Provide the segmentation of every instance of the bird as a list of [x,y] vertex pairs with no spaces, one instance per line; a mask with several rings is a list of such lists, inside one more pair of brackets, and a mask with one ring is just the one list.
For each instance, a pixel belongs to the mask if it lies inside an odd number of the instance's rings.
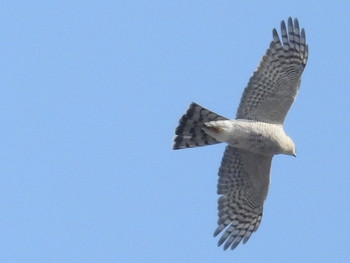
[[174,150],[225,143],[227,143],[218,173],[217,192],[219,196],[218,201],[218,221],[214,236],[221,234],[218,244],[225,250],[229,248],[234,249],[241,243],[245,244],[259,227],[262,219],[264,202],[267,196],[270,182],[270,173],[271,163],[274,155],[281,154],[296,156],[295,142],[284,131],[284,122],[287,114],[297,95],[300,85],[301,77],[307,63],[309,53],[304,29],[300,29],[298,19],[289,17],[287,22],[282,20],[280,26],[280,36],[275,28],[272,32],[272,41],[256,70],[251,77],[242,95],[235,119],[229,119],[211,111],[193,102],[181,118],[175,132],[173,143]]

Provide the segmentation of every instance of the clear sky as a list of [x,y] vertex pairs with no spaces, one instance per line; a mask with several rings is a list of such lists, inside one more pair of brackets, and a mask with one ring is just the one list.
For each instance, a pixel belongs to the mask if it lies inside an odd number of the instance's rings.
[[[0,262],[70,263],[85,262],[155,263],[162,262],[350,262],[350,194],[349,156],[350,36],[350,3],[343,1],[134,1],[123,1],[2,1],[0,8],[0,91]],[[213,236],[217,219],[217,173],[225,145],[175,151],[171,150],[173,134],[179,119],[192,100],[222,115],[233,118],[243,90],[272,39],[272,29],[290,16],[297,18],[306,31],[310,54],[299,95],[286,120],[286,129],[297,145],[297,158],[277,155],[273,162],[271,183],[261,226],[246,244],[224,252]]]

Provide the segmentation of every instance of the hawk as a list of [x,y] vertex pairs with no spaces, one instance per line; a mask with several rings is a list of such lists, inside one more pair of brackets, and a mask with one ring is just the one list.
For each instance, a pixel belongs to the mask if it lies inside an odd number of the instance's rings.
[[273,39],[258,67],[250,79],[241,99],[235,119],[231,120],[217,114],[193,102],[180,120],[175,135],[173,149],[182,149],[215,144],[223,142],[227,144],[219,171],[219,176],[217,192],[220,196],[218,200],[218,225],[214,233],[214,237],[222,233],[217,246],[223,245],[224,251],[228,248],[234,249],[241,242],[246,243],[259,226],[262,218],[264,202],[268,194],[270,168],[273,156],[277,154],[296,155],[294,142],[285,132],[283,126],[286,115],[295,99],[300,86],[301,76],[306,65],[308,57],[308,47],[306,41],[304,28],[300,30],[298,19],[289,18],[287,24],[282,20],[281,25],[281,38],[278,34],[277,29],[273,29]]

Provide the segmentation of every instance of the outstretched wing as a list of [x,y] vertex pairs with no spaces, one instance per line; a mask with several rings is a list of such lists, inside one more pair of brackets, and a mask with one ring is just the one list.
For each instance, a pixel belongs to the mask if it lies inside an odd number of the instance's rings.
[[231,247],[233,250],[243,239],[243,243],[247,242],[254,231],[256,231],[261,221],[263,209],[263,204],[268,192],[270,167],[271,167],[272,156],[260,155],[245,151],[239,150],[230,146],[227,146],[224,154],[219,172],[218,193],[221,196],[218,201],[218,226],[214,234],[216,236],[223,231],[223,233],[218,243],[219,246],[224,243],[224,249]]
[[243,94],[237,113],[237,119],[247,119],[271,123],[277,123],[282,124],[297,94],[299,88],[301,76],[307,62],[308,56],[308,47],[306,43],[304,28],[300,32],[299,25],[297,18],[293,21],[290,17],[288,23],[288,31],[284,21],[281,22],[281,40],[275,28],[273,31],[273,40],[270,45],[258,68],[254,73],[249,82]]

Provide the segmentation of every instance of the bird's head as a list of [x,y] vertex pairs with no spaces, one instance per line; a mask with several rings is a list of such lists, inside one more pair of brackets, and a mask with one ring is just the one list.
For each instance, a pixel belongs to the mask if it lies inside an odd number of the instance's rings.
[[284,148],[284,154],[291,155],[295,157],[296,157],[296,147],[294,142],[288,135],[287,138],[285,142],[285,144],[283,148]]

